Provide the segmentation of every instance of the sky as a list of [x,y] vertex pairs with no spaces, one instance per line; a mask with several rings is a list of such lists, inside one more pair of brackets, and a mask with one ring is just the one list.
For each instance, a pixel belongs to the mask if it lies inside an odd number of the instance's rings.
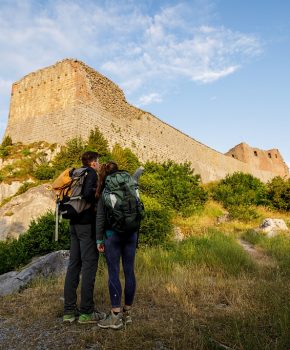
[[286,0],[148,0],[144,1],[118,0],[0,0],[0,138],[2,138],[7,124],[11,85],[28,73],[53,64],[65,58],[74,58],[84,62],[117,83],[124,91],[128,102],[151,113],[197,140],[223,153],[241,142],[266,150],[276,148],[280,150],[285,161],[290,165],[289,131],[290,127],[290,98],[289,94],[290,74],[290,1]]

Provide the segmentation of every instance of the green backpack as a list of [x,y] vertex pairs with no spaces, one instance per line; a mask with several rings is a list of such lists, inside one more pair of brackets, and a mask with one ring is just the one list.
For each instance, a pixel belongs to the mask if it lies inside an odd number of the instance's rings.
[[143,217],[144,211],[144,207],[139,197],[138,186],[130,174],[125,171],[118,171],[106,177],[104,190],[102,196],[106,209],[107,219],[113,230],[123,235],[127,235],[139,231],[141,220]]

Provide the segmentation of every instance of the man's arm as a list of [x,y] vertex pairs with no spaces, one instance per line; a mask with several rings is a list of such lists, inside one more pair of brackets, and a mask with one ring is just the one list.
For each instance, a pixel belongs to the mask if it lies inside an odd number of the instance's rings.
[[96,172],[92,169],[88,168],[87,171],[87,175],[85,180],[83,189],[82,194],[82,198],[86,200],[87,202],[92,203],[95,201],[95,197],[97,182],[97,176]]

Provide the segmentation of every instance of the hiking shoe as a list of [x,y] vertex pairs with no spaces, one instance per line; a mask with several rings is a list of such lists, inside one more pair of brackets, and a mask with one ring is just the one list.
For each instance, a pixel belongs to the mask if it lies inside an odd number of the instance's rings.
[[125,325],[130,324],[132,323],[131,312],[130,310],[124,310],[123,313],[123,321]]
[[71,323],[75,321],[76,319],[75,314],[67,314],[63,315],[63,322],[66,323]]
[[98,326],[102,328],[108,328],[115,329],[119,329],[123,327],[123,316],[122,312],[121,312],[116,315],[115,315],[112,310],[106,317],[104,320],[98,322]]
[[90,324],[99,322],[101,320],[105,319],[106,315],[106,314],[102,312],[98,312],[96,311],[90,314],[80,314],[79,318],[78,323],[83,324]]

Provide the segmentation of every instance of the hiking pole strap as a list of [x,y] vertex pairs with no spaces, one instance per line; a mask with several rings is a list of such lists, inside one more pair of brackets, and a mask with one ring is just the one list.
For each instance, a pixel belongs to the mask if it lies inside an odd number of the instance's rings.
[[59,221],[59,202],[56,203],[55,219],[55,241],[58,241]]

